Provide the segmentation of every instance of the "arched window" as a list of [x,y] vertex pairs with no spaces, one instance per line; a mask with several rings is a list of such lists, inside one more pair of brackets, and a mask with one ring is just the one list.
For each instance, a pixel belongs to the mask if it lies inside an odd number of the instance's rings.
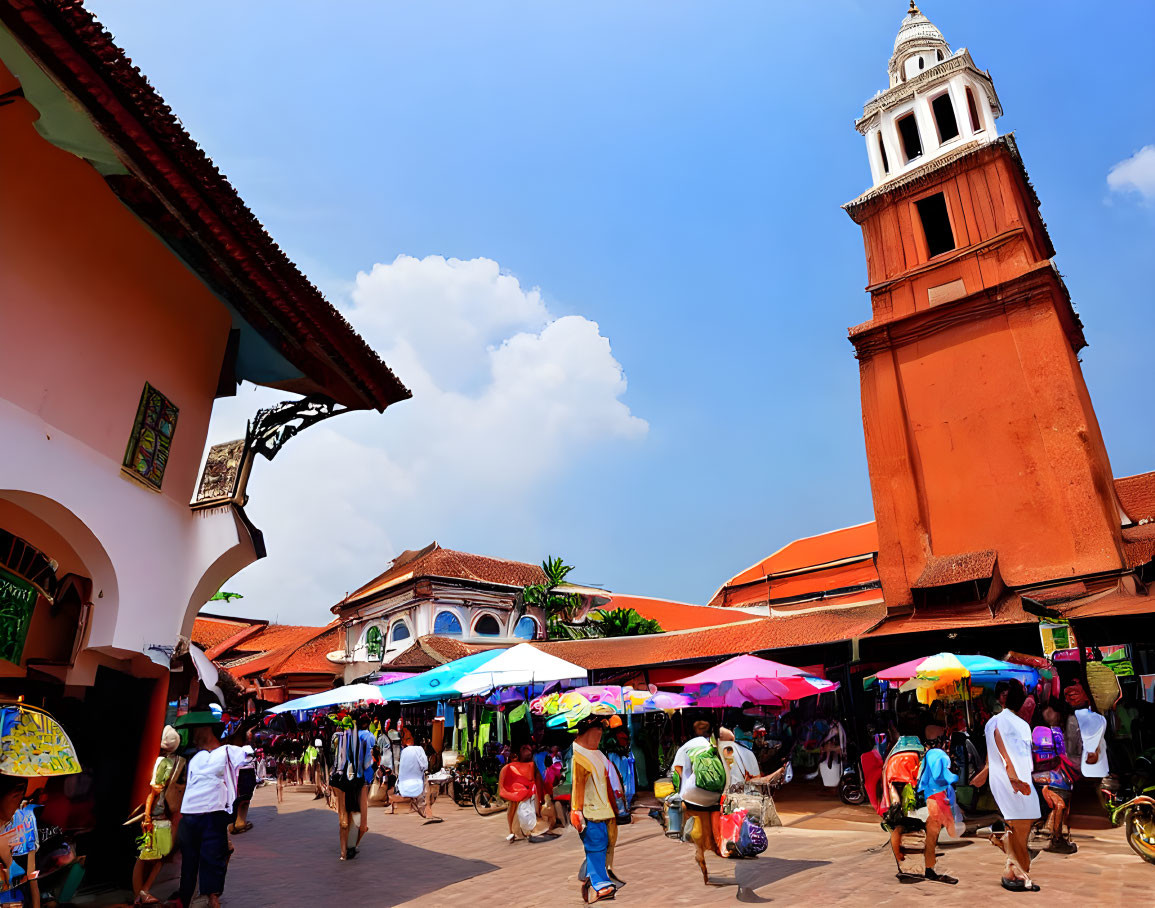
[[365,641],[367,657],[371,660],[381,660],[384,648],[384,640],[381,630],[378,626],[374,625],[367,630]]
[[945,58],[941,49],[936,50],[937,56],[937,61],[941,61]]
[[495,617],[489,614],[485,614],[478,620],[474,626],[474,634],[478,636],[501,636],[501,628],[499,623]]
[[443,611],[437,614],[434,624],[434,634],[445,636],[462,636],[463,632],[462,625],[457,616],[451,612]]
[[970,86],[966,86],[966,95],[968,111],[972,132],[976,133],[983,130],[982,122],[979,116],[974,94]]
[[918,67],[920,71],[924,69],[925,63],[924,58],[920,55],[918,59]]
[[411,635],[408,627],[403,621],[399,621],[393,625],[391,633],[391,642],[397,642],[409,639]]
[[537,623],[531,616],[523,616],[517,623],[515,627],[513,636],[519,639],[526,640],[531,640],[535,638],[537,634]]

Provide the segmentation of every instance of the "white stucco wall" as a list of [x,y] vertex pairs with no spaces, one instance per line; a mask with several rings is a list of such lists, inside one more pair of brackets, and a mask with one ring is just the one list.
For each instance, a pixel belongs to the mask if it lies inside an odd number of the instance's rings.
[[149,644],[174,645],[179,634],[188,632],[197,611],[224,581],[257,558],[251,541],[237,515],[229,508],[194,512],[186,504],[150,490],[122,474],[119,464],[11,402],[0,398],[0,435],[3,439],[3,466],[0,472],[0,495],[46,523],[63,536],[81,558],[93,583],[93,609],[85,647],[120,659],[147,651]]

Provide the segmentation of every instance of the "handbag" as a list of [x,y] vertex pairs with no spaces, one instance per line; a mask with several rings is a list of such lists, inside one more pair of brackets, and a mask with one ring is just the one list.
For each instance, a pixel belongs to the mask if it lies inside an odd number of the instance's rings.
[[745,810],[749,819],[763,827],[778,826],[783,825],[775,806],[773,799],[770,795],[755,792],[727,794],[722,811],[727,814]]

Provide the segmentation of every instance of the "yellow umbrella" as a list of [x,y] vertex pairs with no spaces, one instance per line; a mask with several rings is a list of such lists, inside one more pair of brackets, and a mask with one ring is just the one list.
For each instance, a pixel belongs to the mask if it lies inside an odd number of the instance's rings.
[[28,777],[62,776],[81,772],[81,766],[74,745],[58,722],[47,712],[23,703],[0,706],[0,774]]

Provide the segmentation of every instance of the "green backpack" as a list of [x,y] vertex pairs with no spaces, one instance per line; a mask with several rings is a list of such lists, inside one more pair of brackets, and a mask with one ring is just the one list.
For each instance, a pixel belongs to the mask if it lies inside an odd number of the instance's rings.
[[715,739],[711,739],[710,746],[700,748],[690,754],[690,761],[693,769],[695,785],[704,790],[718,793],[722,793],[726,790],[728,778],[727,770],[718,752]]

